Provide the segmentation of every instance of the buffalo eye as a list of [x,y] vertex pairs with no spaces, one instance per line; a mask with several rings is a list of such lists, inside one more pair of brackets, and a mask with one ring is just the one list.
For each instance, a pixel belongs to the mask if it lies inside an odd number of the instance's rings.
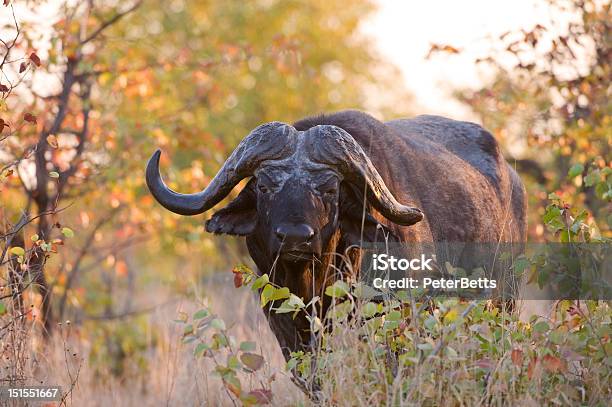
[[262,184],[258,185],[259,192],[266,194],[270,192],[271,192],[271,190],[268,186]]
[[337,186],[329,182],[325,185],[320,185],[317,189],[320,195],[326,198],[330,198],[335,197],[337,193]]
[[338,190],[334,187],[330,187],[322,191],[323,195],[327,197],[333,197],[336,195],[337,191]]

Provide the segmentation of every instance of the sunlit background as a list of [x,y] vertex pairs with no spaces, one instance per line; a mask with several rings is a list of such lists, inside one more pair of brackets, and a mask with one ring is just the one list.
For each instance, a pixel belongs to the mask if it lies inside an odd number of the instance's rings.
[[[463,104],[456,101],[452,93],[459,88],[476,88],[483,85],[492,78],[492,70],[488,67],[473,62],[503,44],[495,41],[503,33],[514,33],[530,29],[537,24],[546,25],[553,34],[563,31],[568,21],[578,18],[574,13],[551,9],[547,1],[538,0],[494,1],[483,0],[463,1],[444,0],[426,1],[377,0],[378,10],[363,25],[363,31],[373,37],[377,48],[385,58],[400,68],[406,87],[414,93],[416,103],[415,112],[421,114],[439,114],[462,120],[475,120],[474,114]],[[461,54],[443,55],[427,58],[433,44],[451,45],[459,50]],[[549,47],[551,43],[544,40],[541,48]],[[516,62],[509,58],[505,62],[509,64]]]
[[[0,7],[0,170],[0,246],[2,278],[0,285],[0,371],[20,380],[58,381],[70,389],[79,375],[74,405],[147,405],[214,404],[231,400],[219,379],[208,376],[210,359],[193,359],[193,350],[183,343],[184,327],[174,321],[206,303],[236,331],[237,339],[262,341],[259,350],[279,373],[275,386],[278,405],[293,405],[303,399],[284,370],[282,356],[253,295],[232,285],[232,268],[239,264],[252,265],[242,238],[209,235],[202,224],[212,213],[183,218],[160,208],[145,187],[143,169],[153,150],[162,148],[161,170],[166,182],[178,192],[196,192],[206,186],[241,139],[260,123],[276,120],[290,123],[308,115],[351,108],[362,109],[383,120],[431,113],[481,124],[496,138],[508,162],[518,171],[529,193],[529,241],[540,242],[595,241],[612,236],[611,103],[610,2],[596,0],[436,1],[372,0],[210,0],[10,1]],[[5,328],[25,319],[22,330],[8,332]],[[241,183],[223,203],[237,196]]]

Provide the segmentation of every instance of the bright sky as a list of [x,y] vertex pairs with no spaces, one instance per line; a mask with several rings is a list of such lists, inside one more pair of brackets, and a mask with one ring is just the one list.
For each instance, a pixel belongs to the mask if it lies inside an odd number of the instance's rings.
[[[419,106],[415,106],[416,113],[440,114],[459,119],[474,119],[466,108],[452,100],[451,92],[453,87],[475,87],[491,74],[474,63],[475,59],[487,51],[493,42],[489,38],[495,38],[506,31],[532,27],[537,24],[567,16],[551,16],[551,10],[544,0],[515,0],[511,1],[475,0],[378,0],[379,12],[363,26],[364,31],[375,38],[382,55],[401,69],[407,88],[412,91]],[[459,55],[436,55],[429,60],[425,59],[432,43],[447,44],[465,50]]]

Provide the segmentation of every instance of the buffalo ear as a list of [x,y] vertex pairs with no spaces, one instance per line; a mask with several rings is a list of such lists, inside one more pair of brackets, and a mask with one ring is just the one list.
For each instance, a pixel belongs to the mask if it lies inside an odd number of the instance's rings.
[[212,217],[206,222],[205,226],[206,232],[217,234],[225,234],[243,236],[248,235],[254,231],[257,219],[256,204],[255,178],[252,178],[234,200],[233,200],[225,207],[214,213]]
[[378,222],[369,212],[370,207],[364,199],[357,198],[364,194],[359,194],[355,187],[349,184],[343,184],[340,191],[339,212],[339,224],[343,241],[349,246],[355,245],[359,246],[362,243],[387,242],[398,242],[399,240],[388,227]]

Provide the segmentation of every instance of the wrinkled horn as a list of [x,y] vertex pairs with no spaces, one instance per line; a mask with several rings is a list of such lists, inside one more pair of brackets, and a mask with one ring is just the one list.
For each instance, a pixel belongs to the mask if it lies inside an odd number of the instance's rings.
[[255,129],[239,144],[207,187],[202,192],[191,194],[183,194],[175,192],[166,186],[161,177],[159,170],[159,162],[161,151],[157,150],[148,161],[146,169],[146,183],[151,193],[162,206],[175,213],[182,215],[196,215],[204,212],[211,208],[227,196],[234,186],[243,179],[252,175],[262,161],[281,159],[287,156],[290,152],[292,144],[290,139],[296,131],[291,127],[283,123],[277,122],[271,122],[259,126]]
[[384,216],[395,223],[406,226],[413,225],[423,219],[423,212],[417,208],[406,206],[398,202],[386,185],[371,161],[360,146],[349,133],[339,127],[326,125],[311,129],[317,132],[316,137],[308,138],[313,157],[316,161],[336,167],[346,180],[360,187],[367,185],[367,201]]

